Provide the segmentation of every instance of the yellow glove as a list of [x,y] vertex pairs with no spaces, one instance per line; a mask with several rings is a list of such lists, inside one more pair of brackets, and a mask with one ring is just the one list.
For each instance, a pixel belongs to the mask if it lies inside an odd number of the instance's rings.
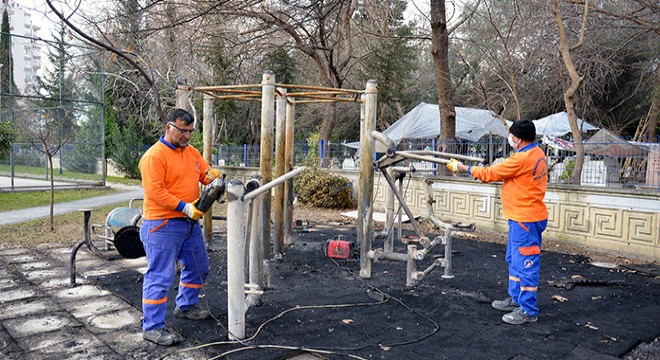
[[220,173],[219,170],[213,168],[209,168],[206,172],[206,176],[209,181],[212,181],[220,177]]
[[197,199],[191,203],[187,203],[184,207],[183,211],[187,216],[193,220],[198,220],[203,217],[205,213],[201,211],[196,208],[196,205],[199,200],[200,199]]
[[459,172],[458,165],[461,164],[458,160],[454,159],[450,159],[450,163],[446,164],[446,167],[451,171],[454,173]]

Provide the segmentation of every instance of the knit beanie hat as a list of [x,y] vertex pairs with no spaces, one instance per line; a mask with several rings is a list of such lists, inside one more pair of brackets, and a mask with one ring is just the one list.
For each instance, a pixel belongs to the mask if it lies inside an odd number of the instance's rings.
[[536,130],[535,126],[533,122],[529,120],[520,120],[514,122],[510,127],[509,132],[519,138],[523,140],[530,141],[534,141],[536,136]]

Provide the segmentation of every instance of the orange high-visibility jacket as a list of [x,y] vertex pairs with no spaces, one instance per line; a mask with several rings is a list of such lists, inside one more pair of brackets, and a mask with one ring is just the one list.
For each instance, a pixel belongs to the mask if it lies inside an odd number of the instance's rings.
[[206,177],[206,172],[210,167],[196,148],[190,145],[183,148],[178,148],[166,142],[162,136],[160,140],[146,151],[139,163],[139,168],[142,175],[142,182],[144,193],[143,218],[149,220],[157,220],[170,218],[185,217],[186,215],[181,212],[186,204],[195,201],[199,196],[199,182],[205,185],[210,182]]
[[468,171],[472,176],[485,182],[503,181],[501,195],[504,216],[511,220],[522,222],[533,222],[547,220],[548,216],[547,209],[543,201],[546,193],[548,180],[546,158],[542,149],[537,144],[532,143],[498,164],[487,167],[469,167]]

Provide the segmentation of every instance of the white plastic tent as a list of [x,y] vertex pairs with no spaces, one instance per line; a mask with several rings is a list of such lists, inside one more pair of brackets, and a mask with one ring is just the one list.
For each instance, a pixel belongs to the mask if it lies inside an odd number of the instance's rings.
[[[555,137],[559,137],[571,132],[569,119],[567,112],[560,112],[533,121],[536,127],[537,135],[547,135]],[[578,119],[578,125],[582,130],[583,132],[600,129],[581,119]],[[511,126],[512,122],[507,121],[507,125]]]
[[[387,129],[383,131],[383,134],[388,136],[396,145],[403,139],[422,139],[435,138],[440,135],[440,117],[438,105],[428,104],[422,102],[398,120]],[[456,107],[456,137],[467,140],[476,141],[486,135],[491,134],[503,137],[508,137],[508,131],[502,122],[488,110],[460,107]],[[359,148],[359,143],[344,144],[345,146]]]

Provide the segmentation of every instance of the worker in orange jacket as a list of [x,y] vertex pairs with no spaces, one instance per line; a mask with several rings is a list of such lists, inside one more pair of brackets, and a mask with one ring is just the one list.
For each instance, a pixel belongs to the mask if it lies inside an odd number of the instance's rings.
[[165,135],[145,152],[139,163],[144,193],[143,218],[140,230],[140,237],[146,253],[147,269],[143,279],[143,339],[165,346],[177,344],[182,341],[181,337],[165,328],[165,319],[167,310],[168,294],[175,277],[175,262],[179,261],[183,266],[180,276],[174,316],[196,320],[202,320],[212,317],[210,312],[197,306],[200,290],[208,275],[209,265],[207,252],[198,220],[205,214],[195,207],[199,197],[199,184],[208,184],[220,175],[218,170],[211,168],[196,149],[188,143],[194,129],[194,118],[184,109],[173,109],[166,118]]
[[446,166],[453,172],[465,171],[484,182],[503,181],[501,195],[504,216],[508,218],[509,231],[507,244],[506,259],[509,269],[508,299],[493,301],[492,306],[497,310],[509,312],[502,317],[503,322],[516,325],[537,321],[539,310],[536,305],[540,266],[540,255],[542,239],[542,232],[546,229],[548,216],[547,209],[543,201],[546,192],[548,179],[545,153],[535,142],[536,132],[534,122],[527,120],[513,122],[509,130],[508,141],[515,153],[501,163],[487,167],[467,166],[454,159]]

